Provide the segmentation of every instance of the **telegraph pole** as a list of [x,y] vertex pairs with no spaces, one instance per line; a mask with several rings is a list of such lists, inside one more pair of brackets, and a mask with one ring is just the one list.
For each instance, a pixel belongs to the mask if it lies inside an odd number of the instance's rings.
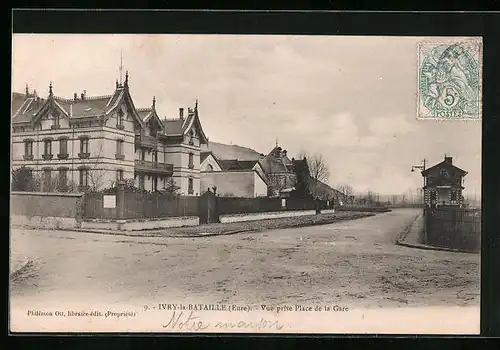
[[[416,169],[421,170],[421,172],[425,171],[426,169],[427,160],[425,158],[421,161],[421,165],[416,165],[412,166],[411,171],[411,172],[415,172]],[[425,189],[424,189],[426,185],[425,177],[423,177],[422,198],[424,206],[425,208]]]

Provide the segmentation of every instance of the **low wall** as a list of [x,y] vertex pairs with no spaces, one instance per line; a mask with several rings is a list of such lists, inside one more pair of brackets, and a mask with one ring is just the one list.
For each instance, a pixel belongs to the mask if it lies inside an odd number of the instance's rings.
[[366,207],[352,206],[354,207],[347,206],[337,207],[337,211],[341,211],[360,212],[373,212],[378,213],[389,212],[392,210],[391,209],[383,207]]
[[10,210],[11,225],[30,228],[53,229],[68,229],[78,227],[81,221],[83,208],[83,193],[56,193],[34,192],[11,192]]
[[244,214],[230,214],[220,215],[220,222],[223,223],[250,221],[258,220],[279,218],[288,217],[293,217],[302,216],[313,215],[317,214],[315,210],[307,210],[303,211],[293,211],[271,212],[256,213]]
[[142,220],[86,220],[82,222],[80,227],[83,229],[90,229],[128,231],[150,230],[177,227],[195,226],[199,225],[199,217],[189,216],[185,217],[171,217]]
[[78,228],[81,223],[74,218],[58,217],[48,217],[36,216],[30,217],[23,215],[11,214],[11,225],[14,227],[19,227],[37,229],[69,229]]

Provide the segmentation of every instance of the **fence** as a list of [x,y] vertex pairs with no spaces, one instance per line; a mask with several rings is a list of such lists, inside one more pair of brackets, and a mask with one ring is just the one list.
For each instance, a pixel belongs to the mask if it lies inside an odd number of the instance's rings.
[[108,194],[98,193],[88,193],[85,195],[84,218],[91,219],[139,219],[190,216],[198,216],[198,197],[188,196],[173,196],[169,194],[140,192],[124,192],[122,193],[109,194],[112,196],[116,196],[116,204],[110,208],[104,208],[104,202],[105,198]]
[[221,197],[217,197],[217,207],[219,215],[228,214],[257,213],[298,210],[325,209],[332,207],[333,203],[330,204],[325,201],[317,201],[311,200],[271,198],[266,197],[256,198]]
[[477,209],[467,209],[451,207],[443,207],[439,208],[428,208],[424,210],[425,228],[425,239],[427,244],[440,247],[444,247],[464,251],[478,251],[480,248],[481,224],[481,211]]
[[380,213],[387,212],[391,211],[391,209],[385,206],[370,206],[350,205],[343,205],[345,206],[338,207],[337,210],[339,211],[343,211],[364,212],[371,212]]
[[[206,212],[200,213],[200,201],[209,199],[204,197],[186,196],[174,196],[167,194],[159,193],[137,192],[119,191],[111,194],[91,193],[85,193],[83,217],[87,219],[138,219],[172,217],[191,216],[200,216]],[[216,217],[225,214],[255,213],[300,210],[325,209],[333,207],[333,202],[311,200],[271,198],[266,197],[258,198],[216,197],[214,208],[216,212],[210,214]],[[114,196],[116,202],[108,208],[104,204],[107,195]]]

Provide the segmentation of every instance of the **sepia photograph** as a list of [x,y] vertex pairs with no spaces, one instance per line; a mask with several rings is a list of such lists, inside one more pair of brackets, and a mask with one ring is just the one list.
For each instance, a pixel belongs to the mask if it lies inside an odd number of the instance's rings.
[[12,34],[9,315],[11,332],[94,332],[384,334],[480,334],[482,43],[481,37],[169,34]]

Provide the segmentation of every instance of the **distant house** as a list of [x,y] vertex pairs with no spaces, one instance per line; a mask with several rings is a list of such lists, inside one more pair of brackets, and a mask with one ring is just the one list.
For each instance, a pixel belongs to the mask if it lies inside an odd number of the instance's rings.
[[260,162],[268,180],[269,188],[269,196],[285,196],[293,190],[297,180],[292,161],[288,158],[286,150],[277,145],[277,146],[270,151]]
[[463,203],[463,199],[462,192],[464,188],[462,185],[463,183],[463,177],[468,173],[452,164],[452,157],[445,156],[444,161],[422,171],[421,173],[424,178],[425,183],[423,188],[426,206],[444,206],[442,205],[461,206]]
[[[307,165],[307,160],[303,159],[297,160],[289,158],[285,149],[277,145],[266,155],[249,148],[236,145],[228,145],[210,141],[202,148],[201,159],[201,191],[205,192],[207,188],[217,187],[217,192],[221,195],[230,194],[236,196],[248,197],[255,196],[288,197],[296,188],[299,175],[306,179],[302,181],[307,184],[308,190],[313,196],[314,181],[310,175]],[[345,203],[344,194],[320,181],[316,185],[316,195],[319,199],[334,200],[338,203]],[[260,180],[256,177],[253,181],[250,175],[252,171],[258,173]],[[261,180],[266,183],[266,194],[263,193],[264,185]]]
[[[320,181],[316,182],[316,190],[315,197],[324,200],[332,200],[341,205],[347,203],[347,199],[345,194]],[[309,187],[310,189],[314,188],[314,179],[311,177],[309,177]]]
[[204,192],[207,190],[216,188],[216,192],[222,196],[247,197],[247,198],[267,196],[268,191],[267,180],[264,172],[258,160],[218,159],[211,151],[201,153],[201,191]]

